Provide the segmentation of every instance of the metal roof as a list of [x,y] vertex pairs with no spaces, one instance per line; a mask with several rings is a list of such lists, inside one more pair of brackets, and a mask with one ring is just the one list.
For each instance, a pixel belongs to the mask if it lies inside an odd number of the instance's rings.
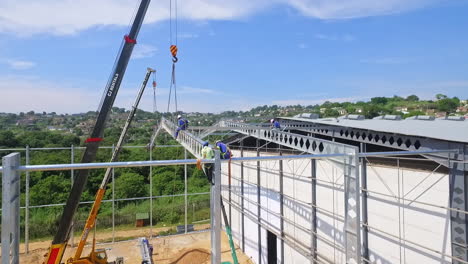
[[340,117],[338,118],[328,118],[314,119],[298,117],[280,117],[283,119],[312,123],[345,127],[368,130],[391,133],[423,137],[449,141],[461,142],[468,143],[468,120],[460,121],[441,119],[430,120],[426,119],[410,119],[390,120],[383,118],[369,119]]

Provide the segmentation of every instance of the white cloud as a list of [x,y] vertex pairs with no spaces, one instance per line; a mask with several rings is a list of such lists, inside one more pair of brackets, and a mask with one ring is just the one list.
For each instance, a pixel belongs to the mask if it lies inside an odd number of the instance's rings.
[[346,97],[332,98],[325,97],[321,99],[293,99],[275,100],[270,103],[282,106],[295,105],[310,105],[321,104],[327,101],[334,102],[354,102],[368,99],[371,97],[363,96],[354,96],[350,97]]
[[414,9],[425,7],[436,2],[441,2],[441,0],[359,0],[286,0],[287,3],[300,11],[304,15],[322,19],[346,19],[393,14],[403,12]]
[[[86,86],[75,87],[68,85],[73,82],[54,80],[44,80],[34,76],[22,75],[14,75],[0,76],[0,112],[7,112],[11,113],[26,112],[32,110],[38,112],[74,113],[92,111],[96,110],[100,101],[102,95],[104,82],[96,81],[92,82]],[[179,109],[186,111],[198,111],[205,112],[222,111],[226,110],[226,105],[222,99],[223,95],[214,91],[209,89],[195,88],[188,86],[180,86],[178,89],[178,99]],[[130,109],[134,102],[139,88],[139,83],[123,83],[120,88],[114,105]],[[165,111],[167,108],[169,89],[157,87],[157,107],[159,111]],[[149,111],[153,110],[153,90],[148,86],[141,100],[139,108]],[[172,93],[172,100],[171,109],[174,109],[174,93]],[[231,106],[236,110],[239,105]]]
[[176,36],[180,39],[185,39],[198,38],[199,36],[198,34],[190,33],[180,33]]
[[26,76],[0,76],[0,102],[0,112],[24,112],[32,110],[36,111],[74,112],[88,111],[97,109],[98,100],[95,98],[100,98],[99,92],[89,92],[84,89],[79,89],[75,87],[63,87],[67,82],[59,82],[45,81],[34,77]]
[[299,43],[298,46],[298,48],[303,49],[307,48],[308,46],[304,43]]
[[132,54],[132,59],[137,59],[144,58],[153,57],[155,53],[156,53],[158,49],[154,46],[146,44],[138,44],[140,45],[136,45],[134,50]]
[[[19,35],[28,35],[42,33],[46,33],[58,35],[66,35],[75,34],[83,30],[98,26],[107,26],[111,25],[124,26],[128,25],[134,10],[139,1],[129,0],[43,0],[39,1],[31,0],[1,0],[0,5],[0,32],[9,32]],[[222,1],[216,0],[179,0],[178,13],[179,18],[199,21],[210,20],[231,20],[245,17],[275,6],[285,5],[293,8],[303,15],[321,19],[345,19],[392,14],[424,7],[443,0],[308,0],[226,0]],[[169,4],[165,1],[153,1],[150,6],[144,23],[152,23],[169,19]]]
[[179,90],[181,94],[200,94],[198,93],[207,94],[214,94],[215,92],[214,90],[198,88],[196,88],[188,86],[182,86],[180,90]]
[[323,40],[335,41],[339,41],[350,42],[356,40],[356,37],[350,34],[336,35],[323,34],[319,33],[314,35],[315,38]]
[[405,64],[410,62],[411,61],[409,58],[397,57],[388,57],[386,58],[380,58],[368,59],[364,59],[360,60],[361,63],[370,64],[381,64],[386,65],[401,64]]
[[9,66],[11,69],[20,70],[26,70],[34,67],[36,64],[35,62],[22,60],[9,59],[5,61]]

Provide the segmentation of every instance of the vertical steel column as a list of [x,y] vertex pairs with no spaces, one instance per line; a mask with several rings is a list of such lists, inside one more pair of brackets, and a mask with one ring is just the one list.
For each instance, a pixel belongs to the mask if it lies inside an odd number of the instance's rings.
[[[73,233],[74,227],[74,221],[72,221],[71,226],[70,242],[72,249],[74,246],[74,231]],[[74,162],[74,145],[71,145],[70,150],[70,158],[71,162],[69,163],[73,164]],[[73,186],[74,182],[74,171],[72,168],[70,172],[71,174],[71,186]]]
[[351,155],[345,158],[344,167],[344,177],[345,185],[344,183],[345,209],[345,224],[344,229],[345,243],[346,263],[361,263],[361,233],[360,226],[361,228],[360,217],[360,194],[359,171],[358,148],[355,148]]
[[214,173],[215,171],[214,180],[214,185],[211,186],[211,264],[220,264],[221,262],[221,206],[221,172],[220,151],[215,149],[215,154]]
[[[280,205],[280,230],[281,240],[280,244],[281,260],[281,264],[285,263],[284,262],[284,241],[285,237],[284,226],[284,192],[283,185],[284,187],[283,180],[284,182],[283,165],[283,161],[281,158],[279,161],[279,185]],[[281,145],[279,145],[279,155],[282,156]]]
[[[362,243],[363,249],[362,251],[364,260],[369,260],[369,256],[368,235],[368,206],[367,208],[368,203],[367,180],[367,161],[365,157],[360,158],[361,171],[361,175],[362,203],[362,221],[364,225],[362,227]],[[360,153],[367,152],[365,143],[360,143]]]
[[[153,231],[153,192],[152,173],[152,166],[150,166],[149,170],[149,174],[150,192],[149,190],[150,198],[150,207],[149,211],[150,217],[150,240],[152,240],[153,236],[152,229]],[[153,150],[150,146],[149,151],[149,158],[151,162],[152,160],[152,154]]]
[[[26,171],[25,176],[26,177],[25,182],[25,251],[27,255],[29,252],[29,201],[29,195],[30,175],[29,171]],[[26,154],[25,159],[26,165],[29,165],[30,161],[30,149],[28,144],[26,147]]]
[[[229,223],[231,226],[231,230],[232,228],[232,198],[231,193],[232,191],[231,180],[232,179],[228,178],[228,195],[229,205],[228,203],[229,211]],[[228,165],[229,174],[230,172],[231,174],[231,170],[232,166],[230,162]],[[232,153],[231,154],[232,156]]]
[[[245,232],[244,219],[244,164],[242,161],[240,166],[241,170],[241,210],[239,213],[241,217],[241,236],[242,234],[241,243],[242,249],[245,253]],[[244,157],[243,142],[243,138],[240,143],[240,156],[243,157]]]
[[20,164],[20,153],[12,153],[2,158],[3,173],[2,174],[2,213],[1,240],[2,264],[15,264],[19,263],[20,226],[19,227],[20,220],[20,216],[19,212],[20,208],[20,174],[17,170]]
[[[258,258],[259,264],[263,263],[262,262],[261,259],[262,253],[261,232],[261,224],[260,226],[261,220],[261,198],[260,194],[261,188],[260,183],[261,185],[260,178],[260,161],[257,161],[257,207],[258,227]],[[258,138],[256,141],[256,146],[257,150],[256,151],[257,157],[260,156],[260,152],[259,148],[260,144]]]
[[[116,169],[112,168],[112,243],[115,243],[115,170]],[[112,146],[112,153],[114,153],[115,147],[114,143]]]
[[318,259],[317,258],[317,162],[314,158],[311,161],[311,193],[312,197],[311,202],[311,223],[312,237],[311,241],[312,259],[312,263],[317,263]]
[[[457,162],[460,157],[459,154],[449,154],[448,167],[449,167],[450,201],[450,207],[464,211],[468,211],[467,194],[468,188],[467,174],[464,170],[465,165],[464,162],[464,157],[461,158],[463,162]],[[456,257],[465,261],[468,261],[467,247],[466,246],[468,239],[467,235],[468,223],[466,214],[458,212],[452,210],[450,213],[451,227],[451,238],[452,256]],[[463,263],[453,259],[451,263]],[[455,162],[451,162],[452,158],[457,160]]]
[[[184,204],[185,226],[185,235],[187,232],[187,213],[188,199],[187,194],[188,190],[187,179],[187,164],[184,164],[184,185],[185,183],[184,192]],[[188,150],[184,149],[184,159],[187,160],[187,151]]]

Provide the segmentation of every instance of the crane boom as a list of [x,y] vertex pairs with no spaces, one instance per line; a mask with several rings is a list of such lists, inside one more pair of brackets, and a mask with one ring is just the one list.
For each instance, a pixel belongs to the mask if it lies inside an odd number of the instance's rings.
[[[129,34],[124,37],[124,43],[119,55],[114,69],[106,87],[99,109],[98,115],[94,126],[90,136],[85,142],[86,146],[81,159],[81,163],[89,163],[94,161],[104,132],[105,124],[116,97],[118,91],[123,78],[141,26],[149,4],[151,0],[142,0],[137,12],[131,28]],[[55,235],[44,263],[49,264],[58,264],[61,262],[70,234],[73,218],[79,204],[80,199],[88,178],[89,169],[79,170],[77,177],[73,185],[62,215],[60,219],[58,229]]]
[[[100,208],[101,203],[104,196],[107,185],[111,176],[112,168],[107,168],[105,175],[97,192],[96,197],[86,223],[74,257],[68,261],[69,263],[80,258],[86,242],[88,235],[91,230],[95,225],[96,220],[98,212]],[[113,152],[112,157],[110,162],[114,162],[117,161],[120,152],[127,133],[129,129],[139,105],[140,100],[144,91],[151,74],[156,71],[148,67],[146,75],[135,101],[129,114],[117,144]]]

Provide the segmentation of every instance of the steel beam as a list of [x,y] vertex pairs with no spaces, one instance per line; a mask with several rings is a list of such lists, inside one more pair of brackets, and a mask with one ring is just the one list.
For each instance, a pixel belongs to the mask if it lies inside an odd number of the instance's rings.
[[361,224],[360,219],[360,194],[359,171],[358,151],[356,148],[354,156],[346,157],[344,165],[344,180],[345,222],[344,230],[345,242],[346,263],[352,264],[355,263],[361,263],[361,232],[360,228]]
[[215,149],[214,178],[214,185],[211,186],[211,249],[211,263],[216,264],[221,264],[221,229],[222,225],[221,220],[221,170],[220,151]]
[[[29,252],[29,209],[30,195],[29,191],[30,179],[30,173],[26,171],[25,175],[26,179],[25,180],[25,253],[28,254]],[[26,154],[25,161],[26,165],[29,165],[30,161],[30,150],[29,146],[26,146]]]
[[[261,222],[261,198],[260,194],[261,190],[260,175],[260,161],[257,161],[257,212],[258,222]],[[258,246],[258,258],[259,264],[263,263],[262,262],[261,260],[262,252],[261,226],[259,223],[258,225],[258,238],[257,242]],[[256,154],[258,158],[260,156],[259,145],[259,141],[257,138],[256,143],[256,148],[257,146]]]
[[[468,210],[467,194],[468,188],[468,181],[467,179],[468,173],[464,171],[465,163],[453,162],[449,159],[448,161],[449,165],[450,203],[450,207],[464,211]],[[468,261],[467,246],[468,236],[467,238],[468,223],[467,214],[460,212],[452,211],[450,212],[451,230],[451,238],[452,256],[465,261]],[[463,159],[465,159],[464,155],[452,154],[453,159],[458,160],[463,156]],[[464,263],[452,258],[452,264]]]
[[311,228],[312,232],[311,237],[311,249],[312,263],[318,263],[317,252],[317,165],[316,160],[311,160],[311,189],[312,187],[311,193],[312,197],[311,201],[311,215],[312,213],[311,222]]
[[20,154],[16,152],[3,157],[2,160],[2,165],[4,169],[2,175],[2,211],[1,240],[2,264],[19,264],[20,225],[20,172],[16,170],[20,164]]
[[[362,231],[362,245],[363,249],[362,252],[364,260],[369,260],[369,253],[368,234],[369,230],[368,229],[368,206],[367,208],[368,203],[367,180],[367,162],[366,158],[360,157],[361,173],[361,181],[362,197],[361,201],[362,207],[362,224],[363,222]],[[366,152],[366,144],[361,142],[360,147],[361,152]]]
[[[187,221],[188,199],[187,192],[188,194],[187,176],[187,164],[184,164],[184,216],[185,230],[185,234],[187,234]],[[188,150],[184,149],[184,159],[187,159],[187,151]]]
[[[244,221],[245,217],[243,213],[244,209],[244,198],[243,200],[244,194],[244,164],[242,161],[240,165],[241,167],[241,212],[239,212],[241,215],[241,222],[242,236],[241,241],[242,249],[245,253],[245,223]],[[244,157],[243,142],[244,144],[243,139],[240,143],[241,158],[242,157]]]
[[[283,264],[285,259],[284,256],[284,241],[285,237],[284,224],[284,179],[283,174],[284,170],[283,165],[283,160],[279,160],[279,187],[280,207],[280,230],[281,242],[280,246],[281,256],[281,264]],[[279,148],[279,155],[282,156],[281,145]]]

